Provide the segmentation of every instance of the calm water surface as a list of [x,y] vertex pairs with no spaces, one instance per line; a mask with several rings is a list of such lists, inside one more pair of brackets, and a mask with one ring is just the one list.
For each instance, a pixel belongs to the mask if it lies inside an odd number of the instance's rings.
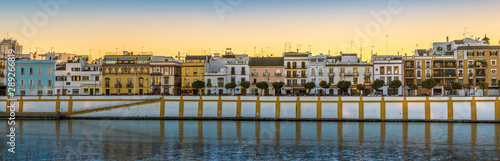
[[[363,160],[375,159],[392,160],[406,159],[419,160],[448,160],[452,159],[461,160],[497,160],[500,156],[500,124],[419,123],[341,122],[288,122],[252,121],[142,121],[114,120],[69,120],[55,121],[26,120],[17,122],[16,155],[7,152],[7,144],[0,145],[0,160],[286,160],[298,159],[327,160],[342,160],[346,159]],[[5,137],[8,126],[4,122],[0,127],[0,134]],[[0,141],[6,143],[8,138],[1,136]]]

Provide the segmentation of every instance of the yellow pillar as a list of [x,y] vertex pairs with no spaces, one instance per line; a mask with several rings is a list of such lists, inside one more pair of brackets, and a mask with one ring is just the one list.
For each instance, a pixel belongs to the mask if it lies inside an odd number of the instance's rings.
[[300,96],[297,96],[296,105],[296,117],[297,119],[301,118],[301,109]]
[[430,114],[430,104],[429,97],[426,97],[425,106],[425,120],[429,120],[431,119]]
[[386,119],[386,105],[384,97],[381,97],[381,103],[380,108],[381,106],[380,115],[380,119]]
[[279,96],[277,96],[276,107],[275,105],[276,108],[275,113],[276,111],[275,116],[275,118],[280,118],[280,111],[281,105],[280,107],[281,104],[279,98]]
[[343,113],[342,109],[343,110],[341,97],[338,97],[337,106],[337,117],[338,119],[342,119],[343,118],[342,111]]
[[500,120],[500,102],[499,97],[496,97],[495,106],[495,120]]
[[160,109],[160,117],[165,117],[165,103],[164,96],[161,96]]
[[179,117],[183,117],[184,103],[183,96],[180,96],[179,105]]
[[453,104],[452,97],[449,97],[447,105],[448,111],[448,120],[452,120],[454,119],[453,116]]
[[56,107],[56,113],[59,114],[60,114],[61,110],[60,112],[60,96],[57,96]]
[[202,116],[203,112],[203,105],[202,96],[199,96],[198,105],[198,117],[200,118],[204,116]]
[[364,119],[364,104],[363,99],[364,98],[360,97],[359,108],[359,119]]
[[317,107],[316,112],[317,110],[317,119],[321,119],[322,118],[321,114],[322,116],[322,105],[321,101],[320,96],[318,96]]
[[23,107],[24,101],[23,100],[23,96],[20,96],[19,105],[18,113],[19,111],[19,113],[23,113]]
[[236,113],[237,111],[236,116],[238,118],[242,117],[241,116],[241,107],[242,101],[241,103],[241,98],[240,97],[242,96],[238,96]]
[[256,112],[255,116],[256,118],[260,118],[261,109],[260,108],[260,96],[257,96],[256,105]]
[[408,119],[408,106],[407,97],[403,97],[403,119],[406,120]]
[[73,109],[73,103],[72,96],[69,96],[68,107],[68,112],[74,112],[72,111]]
[[218,97],[217,108],[217,117],[220,118],[222,117],[222,103],[221,96]]
[[477,110],[475,97],[472,97],[471,106],[471,120],[477,120],[477,112],[476,112]]

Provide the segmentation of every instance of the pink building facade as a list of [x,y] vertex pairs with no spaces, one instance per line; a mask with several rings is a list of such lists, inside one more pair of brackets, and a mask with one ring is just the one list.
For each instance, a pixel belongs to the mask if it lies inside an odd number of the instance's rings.
[[[250,94],[255,95],[270,95],[277,96],[276,90],[272,87],[272,83],[277,82],[284,82],[284,57],[254,57],[250,59],[249,63],[250,73],[250,84],[251,82],[250,90]],[[269,89],[261,91],[255,84],[259,82],[267,82],[269,85]],[[281,93],[283,93],[282,91],[281,89]]]

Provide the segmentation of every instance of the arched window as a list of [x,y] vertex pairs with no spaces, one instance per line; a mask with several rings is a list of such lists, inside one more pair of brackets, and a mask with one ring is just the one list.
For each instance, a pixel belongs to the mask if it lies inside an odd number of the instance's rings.
[[289,62],[287,62],[287,68],[291,68],[291,63]]
[[25,86],[25,82],[24,79],[21,79],[21,85],[19,86],[24,87]]
[[315,71],[314,67],[311,71],[311,74],[314,75],[315,75]]
[[297,68],[297,63],[295,62],[293,62],[293,68]]
[[139,87],[145,87],[143,86],[144,80],[141,76],[139,79]]
[[130,73],[135,73],[134,67],[133,69],[132,67]]
[[121,68],[118,68],[118,73],[122,73],[122,72]]
[[301,68],[305,69],[306,67],[305,62],[302,62],[301,64]]

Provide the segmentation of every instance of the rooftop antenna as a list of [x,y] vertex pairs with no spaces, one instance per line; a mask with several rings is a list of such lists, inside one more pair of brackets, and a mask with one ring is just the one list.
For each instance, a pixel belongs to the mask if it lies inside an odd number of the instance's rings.
[[467,27],[464,28],[464,34],[463,32],[464,40],[467,36],[467,31],[466,33]]

